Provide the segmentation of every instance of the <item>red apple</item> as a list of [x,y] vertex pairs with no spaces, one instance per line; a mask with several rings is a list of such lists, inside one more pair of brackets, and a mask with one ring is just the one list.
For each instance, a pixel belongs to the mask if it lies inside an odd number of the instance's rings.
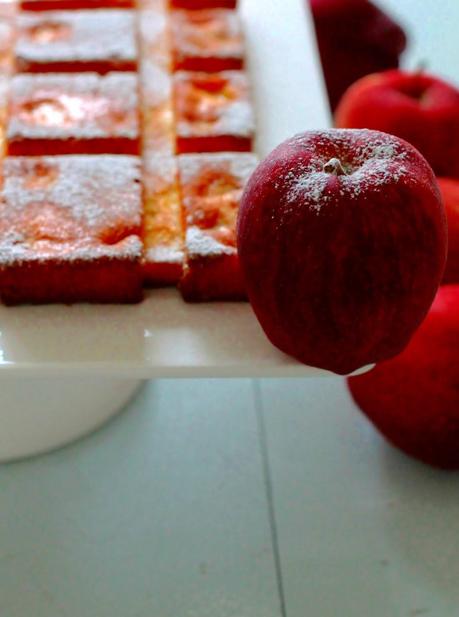
[[443,279],[443,283],[459,283],[459,181],[454,179],[446,178],[437,178],[446,212],[448,225],[448,254],[447,263]]
[[459,178],[459,89],[435,77],[421,72],[411,73],[394,70],[368,76],[357,82],[347,91],[336,110],[335,119],[336,126],[343,128],[365,128],[376,129],[396,135],[408,141],[422,153],[431,165],[437,175]]
[[459,469],[459,285],[441,287],[427,317],[405,350],[396,358],[380,364],[367,374],[347,379],[353,398],[367,416],[390,442],[408,454],[426,463],[443,468]]
[[398,67],[399,57],[406,45],[406,36],[400,26],[368,0],[310,0],[320,54],[326,83],[331,105],[334,109],[346,89],[354,82],[367,74]]
[[431,168],[419,153],[403,140],[375,130],[332,130],[312,131],[288,140],[272,152],[255,170],[243,194],[238,223],[238,251],[250,301],[263,329],[273,344],[306,364],[347,374],[365,365],[394,356],[401,351],[425,316],[434,297],[443,272],[446,256],[446,222],[438,187]]

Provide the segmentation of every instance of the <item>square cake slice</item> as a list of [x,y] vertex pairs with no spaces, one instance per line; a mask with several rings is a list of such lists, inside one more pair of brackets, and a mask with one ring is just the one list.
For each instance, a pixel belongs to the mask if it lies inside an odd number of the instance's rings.
[[244,186],[258,163],[256,158],[253,154],[223,153],[209,154],[183,155],[179,157],[179,179],[185,229],[185,260],[183,276],[179,285],[182,295],[186,301],[195,302],[217,300],[242,300],[247,298],[239,266],[236,245],[236,224],[239,205]]
[[244,71],[227,71],[218,73],[188,72],[181,71],[174,75],[174,103],[176,118],[176,147],[178,153],[236,151],[251,151],[254,132],[254,116],[249,94],[249,79]]
[[66,10],[97,9],[98,8],[135,8],[136,0],[19,0],[19,5],[22,10],[39,11]]
[[176,285],[182,275],[183,257],[183,237],[181,208],[178,183],[177,162],[175,157],[170,156],[152,155],[144,158],[143,180],[144,184],[144,209],[143,230],[144,254],[144,269],[145,283],[152,286]]
[[225,9],[211,9],[213,10],[189,11],[173,11],[171,19],[174,63],[176,70],[215,72],[230,70],[239,70],[243,68],[244,58],[244,47],[241,24],[237,12]]
[[133,303],[142,300],[142,245],[140,237],[142,213],[139,158],[130,156],[57,156],[53,157],[12,157],[4,159],[0,206],[0,298],[6,304],[63,302]]
[[16,75],[11,81],[9,116],[7,128],[7,146],[9,154],[32,156],[48,154],[139,154],[138,80],[134,73],[113,72],[103,76],[92,73],[70,74],[28,74]]
[[43,73],[48,72],[72,72],[93,71],[100,74],[104,74],[110,71],[135,71],[137,67],[137,49],[135,33],[135,19],[133,11],[121,10],[83,10],[81,11],[53,11],[42,13],[19,13],[17,20],[17,38],[15,48],[17,70],[21,72]]

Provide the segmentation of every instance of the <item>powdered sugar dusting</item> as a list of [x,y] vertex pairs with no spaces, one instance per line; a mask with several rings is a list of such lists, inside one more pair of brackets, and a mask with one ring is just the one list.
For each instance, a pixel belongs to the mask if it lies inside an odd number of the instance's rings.
[[[247,153],[219,153],[217,154],[191,154],[178,156],[178,162],[183,205],[185,209],[187,226],[186,235],[187,260],[216,258],[225,255],[232,255],[236,254],[235,241],[235,230],[238,207],[243,188],[257,165],[257,157]],[[210,220],[206,217],[210,214]]]
[[139,9],[139,34],[142,63],[146,61],[151,61],[158,66],[169,72],[172,64],[172,59],[170,47],[168,23],[167,15],[164,9],[157,7],[155,8]]
[[135,19],[132,11],[120,10],[103,10],[93,9],[76,11],[51,11],[37,14],[20,12],[18,16],[18,36],[15,52],[19,63],[74,62],[105,61],[114,63],[125,62],[136,63],[137,49],[135,38]]
[[180,57],[236,58],[242,60],[244,55],[242,31],[238,12],[224,9],[211,9],[213,10],[190,11],[178,10],[173,13],[171,23],[176,53]]
[[[389,185],[397,184],[408,172],[407,163],[407,150],[398,140],[389,135],[367,130],[348,131],[336,129],[325,131],[319,131],[304,135],[297,136],[294,141],[295,145],[304,146],[306,153],[312,155],[304,159],[310,161],[299,168],[300,174],[289,171],[281,178],[277,178],[277,185],[287,186],[286,208],[303,197],[312,211],[319,214],[324,206],[336,196],[336,186],[330,191],[330,183],[334,178],[339,186],[339,194],[352,198],[359,196],[363,192],[380,191]],[[345,174],[337,176],[325,171],[323,166],[333,158],[337,158],[341,161]]]
[[236,248],[220,243],[208,233],[204,230],[202,230],[197,227],[189,227],[186,232],[186,246],[188,259],[192,260],[202,258],[215,258],[224,255],[232,255],[236,253]]
[[183,262],[183,237],[181,207],[178,188],[177,165],[176,158],[171,156],[152,155],[144,157],[144,202],[143,238],[146,251],[145,260],[147,264],[174,264]]
[[[133,73],[112,72],[102,76],[93,73],[63,74],[18,75],[12,79],[10,113],[7,135],[9,140],[32,139],[89,139],[115,137],[137,139],[139,134],[138,101],[138,87],[137,76]],[[75,113],[81,106],[86,110],[84,114]]]
[[184,257],[184,252],[176,247],[173,247],[165,245],[159,245],[145,250],[145,259],[146,263],[159,264],[182,264]]
[[0,242],[0,267],[18,266],[24,264],[55,262],[63,263],[86,262],[95,262],[101,260],[120,260],[132,262],[139,262],[142,256],[143,248],[140,238],[134,235],[124,238],[115,244],[97,244],[87,241],[55,243],[48,240],[42,240],[32,243],[23,234],[12,232],[3,237]]
[[[140,165],[137,157],[121,156],[68,156],[64,157],[11,157],[4,160],[5,178],[1,194],[0,209],[0,251],[3,264],[25,259],[46,259],[53,255],[66,255],[66,259],[87,259],[120,254],[139,256],[141,213]],[[132,238],[125,244],[125,238]]]
[[[254,115],[249,93],[249,83],[247,75],[242,71],[224,71],[216,74],[179,72],[174,75],[174,92],[177,117],[177,134],[183,137],[218,135],[231,135],[245,138],[253,136],[255,129]],[[212,84],[209,89],[205,87],[206,81]]]
[[249,153],[215,153],[210,154],[186,154],[178,156],[178,162],[181,180],[182,184],[188,184],[194,180],[204,168],[229,172],[237,181],[241,188],[245,185],[257,165],[258,161],[257,157],[253,154]]
[[295,180],[289,191],[287,200],[289,203],[297,201],[300,196],[306,195],[310,203],[310,208],[319,214],[322,206],[329,198],[325,193],[325,190],[328,184],[329,178],[328,174],[320,172],[311,172],[310,174],[306,173],[297,180]]

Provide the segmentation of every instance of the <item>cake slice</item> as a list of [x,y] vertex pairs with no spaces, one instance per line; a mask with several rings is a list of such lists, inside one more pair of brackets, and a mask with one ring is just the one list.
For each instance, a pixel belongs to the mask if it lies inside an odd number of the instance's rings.
[[138,154],[140,149],[138,108],[137,77],[134,73],[113,72],[103,76],[92,73],[72,74],[24,74],[13,77],[11,85],[7,141],[9,155],[78,154]]
[[230,70],[239,70],[243,68],[244,58],[244,48],[242,30],[238,14],[234,11],[223,9],[211,9],[213,10],[190,11],[173,11],[171,17],[174,65],[176,70],[215,72]]
[[182,274],[183,254],[183,234],[176,159],[172,156],[153,155],[144,158],[143,180],[144,186],[144,209],[143,228],[144,256],[144,271],[145,283],[151,286],[175,285],[179,280]]
[[135,34],[135,19],[133,11],[121,10],[84,10],[80,11],[53,11],[41,13],[25,12],[20,13],[17,18],[17,37],[15,49],[17,71],[42,73],[49,72],[72,72],[93,71],[100,74],[104,74],[110,71],[135,71],[137,67],[137,48]]
[[238,300],[247,299],[239,266],[236,245],[236,224],[238,210],[243,188],[257,164],[257,159],[253,154],[221,153],[219,154],[193,154],[178,156],[180,189],[182,198],[183,217],[185,229],[185,259],[183,275],[179,285],[182,295],[186,301],[194,302],[216,300]]
[[188,72],[181,71],[174,75],[174,105],[176,117],[176,148],[178,153],[230,151],[251,151],[254,131],[254,116],[249,94],[249,83],[247,75],[242,71],[227,71],[218,73]]
[[0,299],[7,304],[64,302],[132,303],[142,300],[142,245],[140,237],[142,213],[139,158],[127,156],[55,156],[51,157],[9,157],[3,161],[3,180],[0,198]]

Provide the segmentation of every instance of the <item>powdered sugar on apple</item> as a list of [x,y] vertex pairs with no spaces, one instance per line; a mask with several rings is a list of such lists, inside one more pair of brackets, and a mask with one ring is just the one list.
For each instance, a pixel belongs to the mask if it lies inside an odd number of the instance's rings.
[[[286,204],[294,204],[302,195],[306,198],[311,209],[319,214],[324,204],[332,198],[326,193],[330,180],[330,173],[324,170],[324,165],[332,158],[329,154],[333,146],[333,156],[341,160],[345,173],[337,178],[340,185],[340,194],[355,197],[369,189],[379,190],[388,185],[396,183],[408,173],[405,164],[407,154],[403,147],[391,137],[380,133],[377,139],[369,139],[369,130],[354,131],[352,151],[349,151],[349,137],[348,132],[336,129],[325,132],[315,132],[312,139],[299,134],[293,145],[303,145],[312,155],[310,163],[304,166],[298,178],[298,171],[289,171],[284,177],[277,180],[277,185],[281,184],[288,187]],[[328,154],[323,156],[316,155],[322,151]]]

